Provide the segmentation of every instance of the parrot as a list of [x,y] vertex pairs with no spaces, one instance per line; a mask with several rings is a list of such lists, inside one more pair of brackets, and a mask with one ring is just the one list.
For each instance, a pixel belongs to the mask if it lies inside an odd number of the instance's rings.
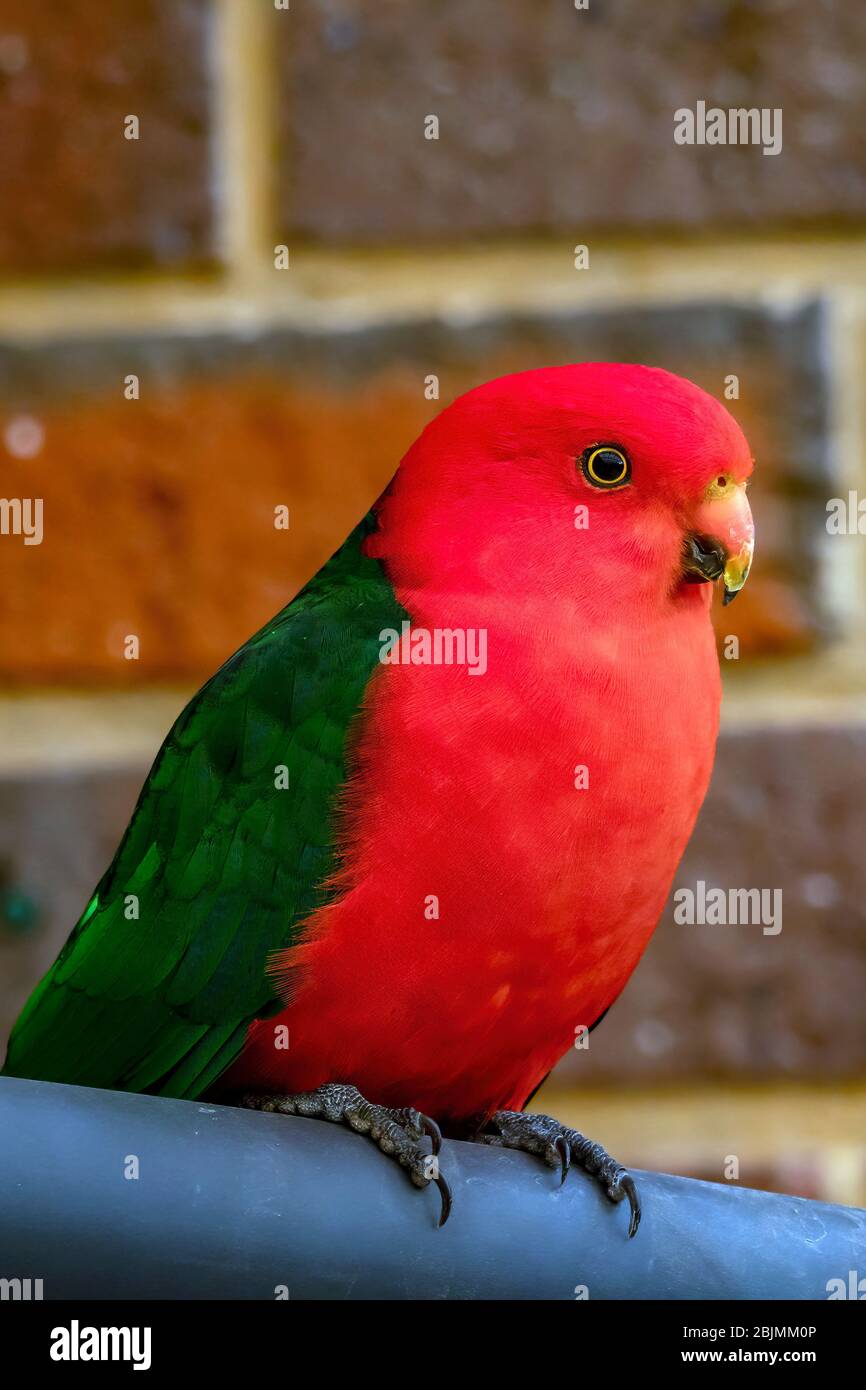
[[421,1189],[438,1186],[440,1226],[452,1208],[452,1193],[439,1158],[443,1136],[526,1151],[560,1172],[582,1168],[614,1206],[628,1199],[630,1237],[642,1212],[635,1178],[594,1139],[526,1107],[554,1066],[605,1014],[628,982],[660,918],[710,780],[720,716],[721,678],[710,610],[716,580],[727,604],[744,586],[753,559],[754,527],[746,490],[754,463],[743,431],[723,403],[686,379],[647,364],[586,362],[514,372],[473,388],[440,410],[410,447],[382,495],[298,595],[225,662],[183,709],[155,758],[116,854],[54,962],[25,1004],[10,1037],[3,1074],[177,1098],[206,1099],[344,1124],[373,1141]]

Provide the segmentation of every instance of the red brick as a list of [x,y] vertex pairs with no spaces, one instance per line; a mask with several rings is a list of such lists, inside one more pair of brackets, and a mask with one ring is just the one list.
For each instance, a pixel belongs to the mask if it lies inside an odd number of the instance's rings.
[[[373,0],[337,0],[326,6],[301,6],[272,20],[282,59],[282,216],[286,228],[327,241],[389,242],[546,230],[571,236],[657,227],[762,226],[776,221],[861,221],[866,213],[866,89],[861,76],[866,10],[845,0],[782,0],[772,5],[674,0],[648,8],[644,0],[593,1],[585,12],[566,0],[481,0],[406,6]],[[677,146],[674,142],[674,111],[701,99],[709,106],[783,108],[783,150],[767,157],[756,147]],[[433,113],[440,121],[439,140],[424,139],[424,118]]]
[[[210,98],[208,51],[211,7],[206,0],[128,0],[116,7],[99,0],[64,0],[60,6],[35,5],[26,0],[4,0],[0,8],[0,107],[3,111],[0,150],[0,269],[40,271],[97,266],[172,265],[209,260],[213,253],[212,154],[208,130]],[[124,139],[124,118],[131,114],[139,117],[140,139]]]

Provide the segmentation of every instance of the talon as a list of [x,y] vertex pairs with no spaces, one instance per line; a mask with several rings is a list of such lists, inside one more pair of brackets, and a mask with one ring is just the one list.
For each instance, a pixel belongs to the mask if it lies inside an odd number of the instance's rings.
[[628,1198],[630,1209],[630,1217],[628,1235],[630,1239],[636,1235],[641,1219],[641,1206],[635,1183],[630,1174],[625,1174],[621,1181],[621,1187]]
[[434,1156],[439,1154],[442,1142],[442,1136],[440,1127],[434,1119],[423,1114],[420,1114],[422,1132],[431,1138],[431,1151]]
[[446,1180],[441,1173],[434,1180],[440,1192],[441,1204],[441,1211],[438,1223],[438,1228],[443,1227],[450,1214],[452,1206],[452,1197],[450,1188]]
[[564,1184],[571,1165],[571,1158],[570,1147],[567,1141],[563,1135],[559,1135],[554,1142],[554,1148],[560,1157],[561,1165],[561,1172],[560,1185]]
[[628,1172],[609,1155],[602,1145],[588,1138],[575,1129],[562,1125],[549,1116],[528,1112],[498,1111],[488,1121],[499,1129],[499,1137],[482,1134],[476,1136],[483,1142],[498,1143],[508,1148],[541,1155],[550,1166],[555,1166],[555,1154],[560,1158],[562,1185],[571,1166],[577,1165],[598,1182],[610,1202],[619,1203],[628,1196],[630,1211],[628,1234],[630,1239],[636,1235],[641,1219],[641,1206],[634,1180]]
[[[451,1213],[452,1195],[448,1183],[439,1172],[436,1158],[442,1146],[442,1133],[436,1121],[412,1107],[395,1109],[367,1101],[353,1084],[345,1083],[326,1083],[315,1091],[289,1096],[248,1094],[241,1097],[241,1105],[264,1110],[280,1109],[286,1112],[321,1117],[330,1122],[346,1124],[356,1132],[368,1135],[385,1155],[395,1160],[406,1170],[411,1181],[417,1188],[424,1188],[433,1180],[439,1189],[441,1205],[438,1227],[443,1226]],[[424,1137],[430,1138],[432,1153],[426,1154],[422,1141]]]

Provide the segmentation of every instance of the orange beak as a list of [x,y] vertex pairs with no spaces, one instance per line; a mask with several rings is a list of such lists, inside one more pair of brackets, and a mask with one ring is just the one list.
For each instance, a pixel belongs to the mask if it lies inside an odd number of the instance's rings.
[[697,528],[686,536],[683,571],[687,579],[697,582],[723,578],[724,588],[723,604],[727,605],[743,587],[750,571],[754,550],[754,524],[744,485],[728,480],[723,488],[716,482],[709,489],[695,519]]

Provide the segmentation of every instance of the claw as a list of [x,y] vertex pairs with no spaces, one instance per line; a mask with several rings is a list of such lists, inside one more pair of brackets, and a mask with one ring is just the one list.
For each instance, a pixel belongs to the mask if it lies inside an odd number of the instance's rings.
[[567,1141],[563,1135],[558,1135],[554,1142],[553,1147],[559,1155],[561,1164],[561,1172],[560,1185],[564,1184],[571,1165],[571,1156],[570,1147]]
[[440,1192],[441,1204],[441,1211],[438,1226],[440,1228],[444,1225],[450,1215],[452,1204],[452,1197],[450,1188],[444,1176],[440,1173],[434,1180]]
[[627,1174],[621,1179],[621,1186],[628,1199],[630,1207],[630,1217],[628,1233],[628,1237],[632,1238],[636,1235],[641,1219],[641,1206],[635,1183],[631,1175]]
[[442,1142],[442,1136],[440,1128],[435,1120],[423,1114],[420,1114],[422,1132],[431,1138],[431,1151],[433,1155],[437,1155],[440,1151]]
[[571,1166],[576,1165],[597,1181],[611,1203],[619,1203],[628,1198],[630,1209],[628,1237],[633,1238],[638,1230],[641,1218],[641,1206],[636,1185],[631,1175],[606,1152],[602,1145],[586,1137],[576,1130],[562,1125],[550,1116],[528,1112],[497,1111],[488,1120],[499,1132],[496,1136],[481,1133],[477,1136],[481,1141],[540,1155],[549,1166],[555,1167],[558,1155],[563,1183]]

